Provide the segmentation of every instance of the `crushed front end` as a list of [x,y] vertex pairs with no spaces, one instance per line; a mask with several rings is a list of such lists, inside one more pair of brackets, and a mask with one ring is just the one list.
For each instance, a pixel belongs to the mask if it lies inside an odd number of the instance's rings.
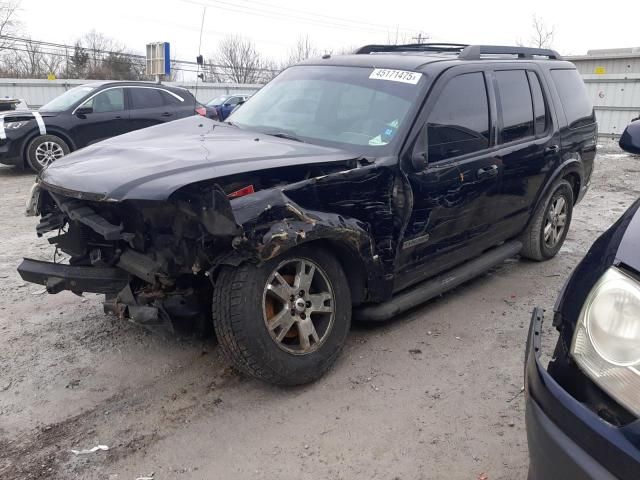
[[238,232],[227,198],[219,188],[208,187],[203,191],[196,185],[165,201],[131,200],[111,201],[40,184],[30,193],[27,214],[40,214],[40,221],[36,228],[38,236],[47,235],[49,243],[55,246],[54,262],[25,259],[18,269],[23,280],[44,285],[52,295],[66,289],[78,294],[89,292],[105,294],[105,310],[148,326],[164,326],[208,329],[211,298],[211,283],[207,277],[220,256],[231,251],[231,240]]

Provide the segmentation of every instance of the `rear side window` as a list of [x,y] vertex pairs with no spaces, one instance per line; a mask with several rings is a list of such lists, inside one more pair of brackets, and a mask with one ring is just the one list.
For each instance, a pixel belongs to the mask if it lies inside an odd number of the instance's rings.
[[489,113],[487,93],[484,76],[481,72],[458,75],[448,82],[440,94],[437,101],[427,119],[429,151],[429,161],[433,162],[470,153],[488,148],[489,142]]
[[163,106],[165,103],[161,91],[154,88],[131,88],[130,91],[131,95],[132,107],[134,109],[138,109],[155,108]]
[[547,125],[547,116],[545,102],[542,90],[538,76],[529,70],[528,74],[533,102],[535,125],[535,134],[539,135],[545,132]]
[[595,122],[593,106],[588,96],[585,85],[576,69],[566,69],[564,70],[551,70],[551,75],[559,95],[568,124],[570,128],[575,128],[581,126],[590,124]]
[[502,138],[502,143],[507,143],[534,135],[534,118],[531,93],[529,88],[529,84],[525,70],[511,70],[509,71],[496,71],[495,74],[498,86],[499,95],[503,121]]
[[160,93],[163,99],[165,105],[182,105],[183,103],[177,98],[173,95],[168,92],[163,90],[159,90]]

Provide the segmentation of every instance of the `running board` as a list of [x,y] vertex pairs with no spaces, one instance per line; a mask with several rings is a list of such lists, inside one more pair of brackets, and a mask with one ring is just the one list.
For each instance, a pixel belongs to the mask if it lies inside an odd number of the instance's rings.
[[377,322],[386,321],[397,315],[421,304],[483,273],[507,259],[514,256],[522,250],[522,243],[518,241],[510,241],[488,251],[478,257],[433,278],[420,283],[397,294],[388,301],[380,304],[369,304],[353,310],[355,320]]

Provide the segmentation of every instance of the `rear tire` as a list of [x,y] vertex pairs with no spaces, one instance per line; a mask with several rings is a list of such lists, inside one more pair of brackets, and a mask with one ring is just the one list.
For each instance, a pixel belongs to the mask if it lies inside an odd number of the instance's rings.
[[342,349],[350,327],[352,307],[348,282],[337,260],[323,249],[302,246],[260,265],[244,264],[237,267],[223,266],[214,285],[212,314],[215,332],[223,353],[242,372],[272,384],[285,385],[305,384],[317,380],[332,366]]
[[571,221],[574,201],[573,190],[569,182],[563,179],[555,183],[548,194],[538,207],[522,237],[523,246],[520,255],[526,258],[537,261],[548,260],[557,254],[565,240]]
[[38,173],[54,161],[70,153],[70,149],[66,142],[60,138],[54,135],[43,135],[37,137],[30,142],[26,152],[26,160],[31,169]]

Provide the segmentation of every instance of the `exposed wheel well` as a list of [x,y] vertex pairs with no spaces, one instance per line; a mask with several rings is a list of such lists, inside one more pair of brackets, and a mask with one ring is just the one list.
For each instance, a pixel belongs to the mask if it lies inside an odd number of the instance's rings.
[[581,185],[581,180],[579,175],[575,172],[571,172],[563,176],[563,179],[568,181],[571,185],[573,191],[574,205],[577,201],[580,193]]
[[366,280],[367,276],[366,269],[362,261],[350,247],[341,242],[327,239],[321,239],[304,244],[307,245],[316,245],[324,247],[328,252],[334,255],[341,265],[347,279],[350,290],[352,303],[354,306],[362,303],[366,297]]

